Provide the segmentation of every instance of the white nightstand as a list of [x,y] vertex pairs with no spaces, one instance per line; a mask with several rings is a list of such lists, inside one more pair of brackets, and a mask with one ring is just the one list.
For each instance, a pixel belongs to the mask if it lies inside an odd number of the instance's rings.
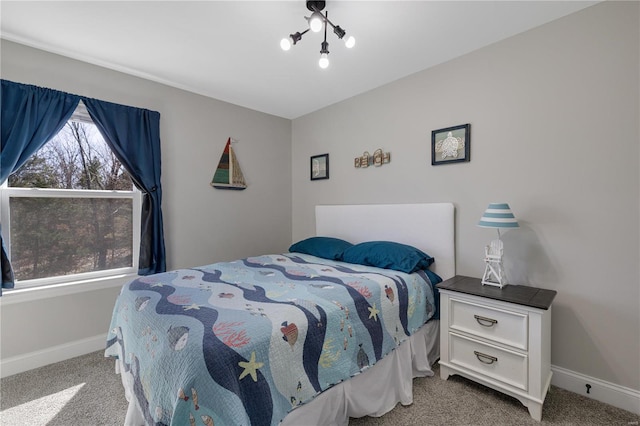
[[531,416],[537,421],[541,420],[543,403],[550,384],[552,373],[550,369],[550,345],[551,305],[557,291],[517,285],[509,285],[503,288],[482,285],[480,279],[461,276],[456,276],[439,284],[441,329],[440,367],[441,377],[445,381],[451,374],[457,374],[514,397],[527,407]]

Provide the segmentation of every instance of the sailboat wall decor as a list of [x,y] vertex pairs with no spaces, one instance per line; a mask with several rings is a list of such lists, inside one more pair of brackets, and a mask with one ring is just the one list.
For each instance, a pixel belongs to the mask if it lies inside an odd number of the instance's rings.
[[240,167],[231,144],[231,137],[228,140],[213,177],[211,184],[214,188],[223,189],[242,190],[246,188],[247,186]]

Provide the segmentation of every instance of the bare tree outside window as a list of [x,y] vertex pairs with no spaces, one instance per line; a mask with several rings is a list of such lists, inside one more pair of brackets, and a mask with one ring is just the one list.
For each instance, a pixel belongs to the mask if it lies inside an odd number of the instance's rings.
[[17,171],[9,177],[8,186],[15,188],[43,188],[63,190],[78,190],[78,197],[67,191],[60,191],[61,196],[11,196],[9,200],[10,222],[11,259],[17,281],[127,267],[131,267],[133,263],[133,199],[129,198],[92,197],[88,191],[132,191],[133,187],[131,179],[100,134],[94,124],[74,121],[69,121],[61,131],[35,154]]

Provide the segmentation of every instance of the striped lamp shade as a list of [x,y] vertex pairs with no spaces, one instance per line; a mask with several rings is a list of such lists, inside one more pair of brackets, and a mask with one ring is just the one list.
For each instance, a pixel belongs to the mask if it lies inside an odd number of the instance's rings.
[[519,225],[515,217],[507,203],[490,203],[484,213],[478,224],[479,227],[496,228],[517,228]]

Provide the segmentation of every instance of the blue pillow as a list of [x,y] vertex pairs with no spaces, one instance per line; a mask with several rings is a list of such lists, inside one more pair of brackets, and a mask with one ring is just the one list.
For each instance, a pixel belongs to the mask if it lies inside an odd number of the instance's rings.
[[289,252],[294,252],[303,253],[327,259],[336,260],[341,260],[344,250],[353,246],[353,244],[337,238],[327,237],[311,237],[293,244],[289,248]]
[[345,262],[395,270],[407,273],[411,273],[428,268],[435,261],[432,257],[416,248],[411,246],[394,242],[384,241],[372,241],[358,244],[346,249],[343,254],[342,260]]
[[435,286],[439,283],[443,281],[441,277],[435,273],[427,269],[424,270],[424,271],[428,277],[431,283],[434,288],[434,290],[438,290]]

